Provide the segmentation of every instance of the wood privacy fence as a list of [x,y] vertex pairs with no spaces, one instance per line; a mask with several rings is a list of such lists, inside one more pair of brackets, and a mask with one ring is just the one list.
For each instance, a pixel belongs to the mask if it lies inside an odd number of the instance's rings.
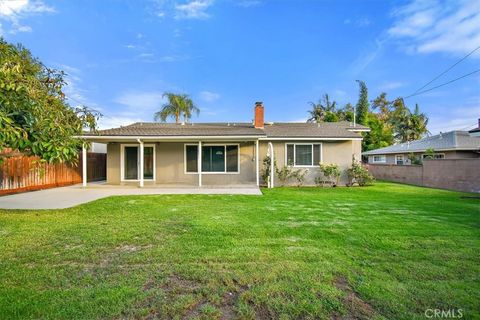
[[[17,156],[6,158],[0,166],[0,195],[14,193],[43,189],[82,183],[82,156],[80,153],[79,157],[78,166],[74,166],[63,163],[61,164],[39,164],[39,157],[27,156]],[[104,180],[106,177],[106,154],[100,153],[87,153],[87,181],[93,181]]]
[[468,192],[480,192],[480,158],[472,159],[423,159],[423,165],[405,165],[383,164],[370,164],[366,165],[371,174],[377,179],[404,183],[422,186]]

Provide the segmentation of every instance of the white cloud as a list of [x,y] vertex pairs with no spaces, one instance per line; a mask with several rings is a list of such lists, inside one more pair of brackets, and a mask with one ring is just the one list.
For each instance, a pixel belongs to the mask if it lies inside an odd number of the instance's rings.
[[[402,41],[402,44],[408,52],[415,53],[431,53],[435,52],[448,53],[458,55],[463,55],[471,51],[479,45],[480,41],[480,2],[464,0],[458,1],[414,0],[408,4],[395,10],[393,14],[395,21],[393,25],[388,31],[389,36]],[[480,52],[476,52],[475,56],[480,58]]]
[[206,12],[209,7],[213,4],[213,0],[193,0],[183,4],[175,4],[175,12],[176,10],[175,17],[177,19],[206,19],[211,16]]
[[62,70],[66,73],[65,77],[66,85],[64,88],[64,92],[66,96],[67,101],[71,106],[75,106],[84,105],[97,110],[100,111],[101,108],[94,102],[87,98],[88,90],[82,89],[82,73],[78,68],[71,66],[63,64],[55,64],[56,68]]
[[154,92],[131,92],[125,93],[116,98],[114,102],[128,107],[130,112],[135,111],[139,115],[146,112],[150,112],[151,113],[150,117],[153,117],[153,112],[160,110],[161,106],[165,101],[163,97],[161,92],[152,91]]
[[109,116],[105,115],[98,121],[99,129],[107,129],[116,127],[129,125],[136,122],[146,121],[143,119],[138,117],[134,117],[122,116],[115,115]]
[[[4,30],[10,33],[25,32],[31,32],[32,28],[29,26],[20,24],[20,20],[21,20],[33,14],[50,13],[56,12],[53,7],[48,6],[41,1],[17,0],[8,0],[6,1],[0,1],[0,20],[3,20],[7,22],[9,26],[9,28]],[[3,33],[0,27],[0,34]]]
[[201,99],[207,102],[212,102],[217,100],[220,98],[220,94],[213,92],[207,91],[203,91],[199,93],[200,99]]

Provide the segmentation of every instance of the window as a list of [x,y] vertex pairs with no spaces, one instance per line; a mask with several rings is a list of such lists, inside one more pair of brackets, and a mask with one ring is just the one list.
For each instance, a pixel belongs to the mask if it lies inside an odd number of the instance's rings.
[[376,155],[374,156],[373,157],[373,163],[385,163],[386,161],[386,156],[384,155]]
[[[433,155],[433,159],[443,159],[445,158],[445,154],[441,153],[436,153]],[[432,159],[432,155],[427,154],[423,154],[422,157],[422,159]]]
[[402,165],[404,164],[404,160],[403,155],[396,155],[396,164],[398,165]]
[[196,145],[186,145],[185,148],[185,153],[186,157],[185,161],[186,165],[186,172],[189,173],[194,173],[198,172],[198,146]]
[[321,144],[286,144],[286,165],[303,166],[311,166],[318,165],[321,161],[322,151]]
[[[202,172],[209,173],[239,173],[239,145],[204,145],[202,148]],[[186,173],[198,173],[198,145],[185,145],[185,169]]]

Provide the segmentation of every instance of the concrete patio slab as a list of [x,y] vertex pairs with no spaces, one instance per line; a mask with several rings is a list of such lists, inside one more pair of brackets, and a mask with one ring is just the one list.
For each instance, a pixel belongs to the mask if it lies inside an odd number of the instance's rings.
[[102,184],[93,184],[85,188],[80,185],[56,188],[11,195],[0,197],[0,209],[60,209],[67,208],[96,200],[102,198],[118,195],[142,195],[203,194],[220,194],[243,195],[263,195],[257,186],[238,186],[232,187],[228,186],[208,187],[165,186],[155,186],[140,188],[133,186],[110,186]]

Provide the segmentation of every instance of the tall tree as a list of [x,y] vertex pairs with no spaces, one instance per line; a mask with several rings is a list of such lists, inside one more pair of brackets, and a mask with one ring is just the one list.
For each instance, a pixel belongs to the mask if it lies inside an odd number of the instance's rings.
[[395,141],[400,142],[406,142],[420,139],[429,133],[427,129],[428,118],[425,114],[420,112],[418,104],[416,104],[413,114],[400,97],[393,102],[393,109],[390,120],[393,127]]
[[185,122],[191,119],[193,113],[199,114],[200,110],[194,103],[192,99],[186,94],[176,94],[167,92],[162,95],[167,98],[167,103],[163,104],[162,109],[154,114],[155,121],[160,121],[164,122],[170,117],[174,117],[177,124],[181,122],[180,121],[181,117],[183,117]]
[[[48,68],[36,58],[32,57],[31,53],[21,45],[10,44],[0,37],[0,151],[7,147],[27,154],[39,156],[42,160],[52,163],[63,162],[76,163],[78,151],[82,145],[82,141],[76,138],[85,129],[95,130],[100,114],[84,106],[71,108],[66,101],[63,90],[65,83],[63,71]],[[0,160],[6,155],[1,153]]]
[[365,125],[366,123],[369,111],[368,90],[366,85],[364,81],[358,80],[357,81],[359,84],[359,99],[356,106],[356,122],[360,124]]
[[339,120],[337,113],[336,107],[337,105],[336,101],[331,101],[328,94],[324,94],[322,98],[316,103],[312,102],[309,102],[312,108],[309,112],[310,116],[307,122],[317,122],[315,123],[324,122],[335,122]]
[[379,114],[375,113],[369,113],[367,119],[366,125],[370,128],[370,132],[366,133],[362,142],[362,150],[366,151],[386,147],[392,145],[394,141],[393,136],[392,126],[386,122],[382,120]]
[[391,112],[392,104],[391,102],[387,100],[386,93],[382,92],[378,97],[373,100],[372,105],[372,109],[374,110],[378,110],[378,114],[377,114],[379,119],[385,122],[389,120],[391,116]]

